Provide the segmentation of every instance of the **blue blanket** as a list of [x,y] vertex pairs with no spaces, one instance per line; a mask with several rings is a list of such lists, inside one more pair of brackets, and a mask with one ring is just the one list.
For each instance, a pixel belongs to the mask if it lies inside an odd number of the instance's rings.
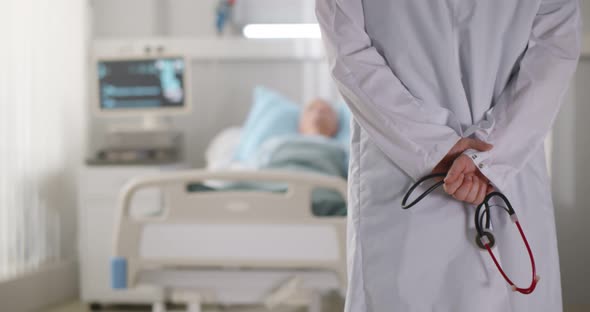
[[[348,163],[347,147],[337,141],[322,137],[308,136],[284,136],[271,139],[264,143],[254,158],[247,161],[249,166],[261,170],[290,170],[300,172],[311,172],[346,178]],[[337,191],[318,188],[312,192],[312,213],[317,216],[341,216],[346,215],[346,201]],[[215,190],[258,190],[274,192],[285,192],[287,188],[286,184],[276,183],[244,182],[235,182]],[[189,187],[189,191],[210,191],[214,189],[206,186],[194,184]]]
[[348,165],[347,147],[335,140],[319,136],[284,136],[271,139],[264,143],[254,159],[250,161],[252,166],[259,169],[282,169],[314,172],[334,176],[346,177]]

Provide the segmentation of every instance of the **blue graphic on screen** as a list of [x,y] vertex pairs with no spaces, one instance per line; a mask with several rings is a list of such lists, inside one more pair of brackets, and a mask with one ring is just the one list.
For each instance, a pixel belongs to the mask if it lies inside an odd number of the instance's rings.
[[163,59],[112,61],[99,61],[97,70],[99,81],[99,91],[100,105],[102,109],[134,109],[157,108],[181,108],[184,104],[185,97],[184,88],[184,73],[185,67],[184,60],[179,58],[161,58]]

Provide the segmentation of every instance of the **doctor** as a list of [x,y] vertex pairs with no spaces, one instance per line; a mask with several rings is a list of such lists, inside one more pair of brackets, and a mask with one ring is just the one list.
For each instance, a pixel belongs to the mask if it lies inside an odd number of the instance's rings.
[[[577,65],[580,51],[580,17],[578,0],[317,0],[317,14],[330,57],[332,74],[354,116],[349,191],[349,285],[346,308],[347,312],[437,312],[562,311],[560,278],[554,217],[543,145]],[[532,295],[512,293],[487,254],[476,247],[473,219],[474,207],[489,190],[488,181],[512,201],[535,254],[541,281]],[[522,285],[530,282],[530,266],[528,257],[516,230],[505,213],[492,213],[494,231],[497,241],[494,251],[513,280]],[[450,171],[446,179],[445,190],[429,196],[412,210],[404,211],[400,208],[401,199],[410,184],[433,170]]]

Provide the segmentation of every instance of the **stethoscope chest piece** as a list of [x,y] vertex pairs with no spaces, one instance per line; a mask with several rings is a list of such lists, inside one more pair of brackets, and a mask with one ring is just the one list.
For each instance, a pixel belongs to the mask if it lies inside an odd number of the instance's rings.
[[476,244],[479,248],[483,250],[487,250],[485,244],[488,244],[489,248],[493,248],[495,245],[495,238],[492,233],[485,231],[484,230],[483,235],[481,235],[477,234],[475,240]]

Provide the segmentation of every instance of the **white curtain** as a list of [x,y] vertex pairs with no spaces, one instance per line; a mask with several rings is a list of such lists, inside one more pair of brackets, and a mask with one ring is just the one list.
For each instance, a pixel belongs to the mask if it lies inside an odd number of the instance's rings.
[[72,236],[75,218],[75,172],[79,162],[83,118],[84,92],[85,0],[0,0],[0,279],[11,277],[49,262],[60,260],[64,255],[63,243],[74,244]]

